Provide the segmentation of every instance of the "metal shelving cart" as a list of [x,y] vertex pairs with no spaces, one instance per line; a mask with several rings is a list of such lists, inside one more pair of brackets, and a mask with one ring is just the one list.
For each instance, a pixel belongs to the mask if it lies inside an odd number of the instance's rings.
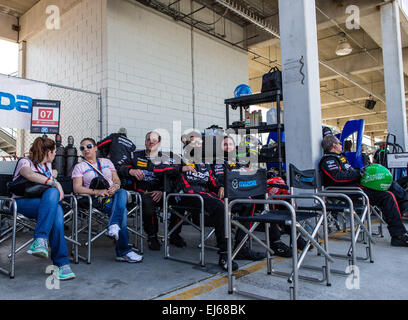
[[[226,129],[233,129],[237,134],[239,130],[246,130],[245,133],[249,134],[251,130],[258,130],[258,133],[264,133],[277,132],[277,140],[278,156],[277,158],[269,159],[268,162],[274,162],[278,164],[279,175],[282,176],[282,165],[285,156],[282,151],[281,135],[284,129],[284,125],[281,122],[281,108],[282,94],[280,90],[273,91],[234,98],[227,99],[224,101],[226,108]],[[276,103],[277,117],[277,123],[272,125],[263,125],[252,127],[245,127],[244,110],[249,108],[252,105],[266,104],[264,103]],[[239,107],[240,113],[240,120],[238,125],[234,125],[230,124],[230,108],[236,111]],[[259,159],[259,162],[267,162],[262,159]]]

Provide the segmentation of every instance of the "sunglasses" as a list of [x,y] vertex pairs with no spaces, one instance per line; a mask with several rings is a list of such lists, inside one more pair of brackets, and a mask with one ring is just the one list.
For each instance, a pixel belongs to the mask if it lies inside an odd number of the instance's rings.
[[89,144],[85,146],[80,146],[80,151],[84,151],[86,146],[87,149],[91,149],[95,146],[91,145],[93,144]]

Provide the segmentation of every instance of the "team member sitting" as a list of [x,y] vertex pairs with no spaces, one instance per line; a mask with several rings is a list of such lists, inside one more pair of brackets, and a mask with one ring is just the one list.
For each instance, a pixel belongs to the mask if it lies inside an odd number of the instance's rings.
[[37,137],[33,143],[28,157],[21,159],[18,163],[14,174],[13,181],[21,176],[28,180],[37,184],[52,186],[42,193],[41,197],[35,198],[24,198],[13,194],[13,198],[16,198],[18,212],[29,218],[34,218],[37,222],[34,234],[34,240],[28,252],[34,256],[45,258],[49,257],[48,246],[48,241],[50,241],[51,249],[51,258],[53,262],[58,268],[57,278],[60,280],[67,280],[75,278],[75,274],[71,271],[68,255],[67,245],[64,236],[64,214],[60,203],[64,197],[64,192],[59,182],[53,177],[51,164],[55,157],[56,151],[56,146],[55,142],[47,138]]
[[[325,186],[359,186],[359,182],[362,174],[359,170],[353,169],[344,156],[341,143],[334,135],[329,135],[323,138],[322,146],[325,153],[320,162],[319,167],[322,178],[322,184]],[[405,227],[402,221],[399,207],[394,195],[391,191],[378,191],[360,186],[369,198],[371,204],[378,206],[382,212],[390,233],[392,246],[408,247],[408,235]]]
[[[84,160],[76,165],[72,174],[74,192],[78,194],[86,194],[91,195],[96,198],[93,202],[103,211],[110,216],[107,235],[116,240],[116,260],[119,261],[134,263],[142,261],[143,257],[135,253],[129,245],[129,237],[127,227],[127,192],[120,188],[120,181],[116,171],[112,163],[109,159],[101,158],[97,159],[96,155],[97,149],[94,139],[90,138],[86,138],[81,141],[80,151],[81,149]],[[103,189],[93,189],[98,179],[105,185]]]
[[[151,131],[146,134],[145,139],[145,150],[140,150],[133,152],[127,161],[122,161],[119,170],[119,176],[127,179],[130,183],[126,184],[125,188],[136,191],[142,194],[143,216],[143,223],[144,229],[148,236],[147,242],[150,250],[160,250],[161,246],[157,236],[158,230],[158,218],[156,212],[156,208],[162,208],[163,182],[163,173],[167,172],[173,175],[178,175],[181,170],[189,170],[189,167],[182,168],[179,166],[172,165],[173,161],[172,153],[165,155],[159,150],[161,145],[161,137],[157,132]],[[182,238],[177,235],[170,238],[170,243],[180,247],[187,245]]]
[[[185,161],[187,167],[192,167],[195,169],[180,173],[179,185],[184,193],[193,194],[198,194],[204,199],[204,209],[209,214],[205,216],[205,225],[210,226],[215,228],[215,232],[219,256],[219,265],[225,270],[227,270],[227,242],[225,236],[225,225],[224,202],[219,198],[217,194],[220,188],[213,173],[212,166],[201,161],[195,161],[191,158]],[[200,135],[192,133],[190,136],[190,142],[189,146],[193,147],[192,151],[196,156],[193,158],[198,159],[202,153],[202,140]],[[181,197],[180,205],[184,206],[198,208],[202,207],[199,199],[194,197]],[[175,215],[171,215],[171,224],[175,226]],[[234,271],[238,269],[238,266],[234,260],[232,266]],[[181,232],[181,226],[174,231],[175,235]],[[198,215],[193,215],[193,219],[197,224]]]

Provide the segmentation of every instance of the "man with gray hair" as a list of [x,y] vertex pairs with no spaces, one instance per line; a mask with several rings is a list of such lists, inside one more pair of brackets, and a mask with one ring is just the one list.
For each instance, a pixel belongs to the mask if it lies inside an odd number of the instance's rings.
[[363,175],[364,170],[355,169],[348,163],[343,151],[341,142],[334,135],[328,135],[323,138],[322,145],[325,154],[320,161],[319,166],[323,186],[359,186],[367,195],[371,204],[378,206],[382,212],[391,236],[391,246],[408,247],[408,235],[405,227],[402,222],[400,210],[395,196],[390,190],[386,191],[378,191],[364,187],[359,184],[361,176]]

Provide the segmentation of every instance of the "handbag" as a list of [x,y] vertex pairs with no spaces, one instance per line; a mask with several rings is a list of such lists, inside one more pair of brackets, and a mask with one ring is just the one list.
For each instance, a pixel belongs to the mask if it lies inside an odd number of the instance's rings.
[[42,197],[42,194],[52,186],[41,184],[40,184],[28,181],[26,185],[26,188],[24,193],[24,197],[29,198],[38,198]]
[[[9,182],[7,186],[9,193],[15,194],[16,196],[20,196],[28,198],[40,198],[45,191],[52,186],[37,183],[30,181],[21,175],[13,181]],[[15,175],[15,171],[18,166],[18,161],[13,173],[13,177]],[[38,173],[45,176],[45,175],[39,172]],[[23,159],[22,157],[19,161]],[[38,169],[36,165],[37,171]]]
[[262,87],[261,91],[262,93],[270,91],[278,90],[282,90],[282,72],[276,67],[272,67],[270,71],[262,76]]
[[[97,175],[91,182],[89,188],[95,190],[102,190],[109,189],[110,186],[108,181],[105,178],[102,172],[93,166],[87,161],[85,159],[85,161],[94,171]],[[99,161],[98,159],[98,166],[100,166]]]

